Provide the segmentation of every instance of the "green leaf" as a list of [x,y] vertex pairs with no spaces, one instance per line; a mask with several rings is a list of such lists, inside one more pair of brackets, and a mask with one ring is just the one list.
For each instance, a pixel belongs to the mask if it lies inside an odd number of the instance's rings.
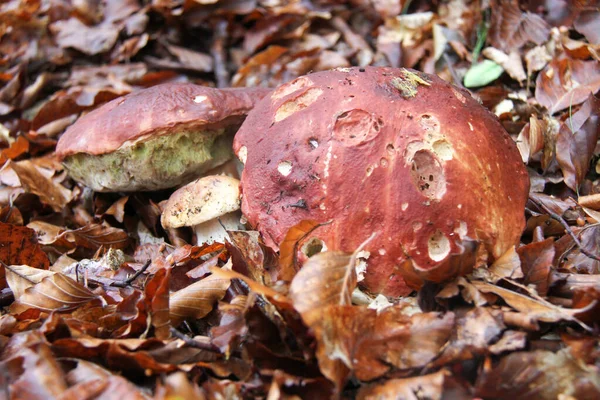
[[484,86],[498,78],[504,71],[501,66],[490,60],[485,60],[472,66],[465,75],[464,80],[464,86],[468,88]]

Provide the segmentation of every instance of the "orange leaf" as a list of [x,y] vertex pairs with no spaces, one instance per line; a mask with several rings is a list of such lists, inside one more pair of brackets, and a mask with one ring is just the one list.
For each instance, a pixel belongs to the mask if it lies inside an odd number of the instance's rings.
[[[46,254],[39,245],[35,237],[35,231],[27,227],[17,226],[0,222],[0,260],[8,265],[28,265],[34,268],[48,269],[49,265],[49,260]],[[5,271],[4,267],[0,267],[0,289],[6,287]]]
[[289,229],[284,239],[280,245],[280,267],[279,274],[281,279],[285,281],[291,281],[298,269],[296,255],[298,251],[298,247],[303,239],[304,239],[320,226],[330,223],[321,223],[311,220],[304,220]]

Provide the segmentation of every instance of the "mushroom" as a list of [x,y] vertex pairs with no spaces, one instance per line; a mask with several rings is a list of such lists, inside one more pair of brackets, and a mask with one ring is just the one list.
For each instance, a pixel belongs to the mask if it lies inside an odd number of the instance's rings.
[[231,144],[233,135],[256,102],[268,93],[269,89],[215,89],[188,83],[167,83],[134,92],[109,102],[82,117],[64,133],[57,144],[56,153],[72,177],[96,191],[129,191],[165,189],[189,182],[208,170],[226,162],[232,157]]
[[210,175],[196,180],[176,190],[170,197],[164,206],[160,222],[165,229],[185,227],[192,227],[196,237],[196,244],[210,244],[216,241],[221,242],[227,237],[226,230],[235,230],[240,229],[240,199],[239,180],[225,175]]
[[[430,271],[452,271],[453,258],[471,243],[479,243],[477,256],[492,261],[518,242],[525,222],[524,208],[528,195],[529,179],[516,146],[495,116],[473,99],[467,91],[457,88],[437,77],[407,69],[368,67],[364,68],[344,68],[302,76],[279,87],[257,104],[235,136],[234,152],[245,165],[242,176],[242,211],[250,225],[260,231],[267,245],[277,250],[289,229],[303,220],[332,221],[312,232],[303,243],[321,243],[330,250],[353,251],[373,233],[377,235],[365,247],[369,254],[363,288],[390,296],[405,295],[411,291],[402,275],[409,277],[406,267],[429,280],[448,279],[448,273],[426,275]],[[412,290],[421,285],[411,280]]]

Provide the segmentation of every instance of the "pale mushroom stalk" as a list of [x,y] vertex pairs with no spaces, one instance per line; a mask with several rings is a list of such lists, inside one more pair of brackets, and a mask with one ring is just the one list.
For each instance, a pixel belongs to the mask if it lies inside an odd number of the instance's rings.
[[240,224],[241,216],[241,212],[235,211],[199,224],[192,227],[194,231],[196,244],[198,245],[205,244],[211,244],[215,242],[223,243],[228,237],[227,230],[238,230],[243,226]]
[[182,187],[173,193],[164,206],[161,222],[165,229],[184,227],[191,227],[194,231],[197,245],[214,243],[215,241],[222,242],[227,238],[226,230],[240,230],[240,199],[239,180],[225,175],[211,175],[196,180]]

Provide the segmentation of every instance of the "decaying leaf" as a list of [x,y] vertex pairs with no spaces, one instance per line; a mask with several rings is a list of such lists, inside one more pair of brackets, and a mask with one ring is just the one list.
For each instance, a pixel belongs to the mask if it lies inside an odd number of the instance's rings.
[[211,275],[195,283],[172,294],[169,301],[171,323],[176,326],[185,319],[189,318],[194,319],[200,319],[213,310],[215,303],[223,297],[230,284],[230,280]]
[[311,257],[294,277],[290,286],[290,296],[296,309],[301,314],[323,307],[334,305],[346,306],[351,304],[351,294],[356,284],[356,273],[354,267],[356,260],[355,256],[342,252],[322,252]]
[[[483,374],[479,378],[476,385],[476,395],[484,398],[539,399],[554,399],[564,396],[580,399],[587,398],[597,398],[600,394],[600,379],[596,367],[586,365],[572,356],[568,349],[563,349],[556,353],[540,350],[528,352],[513,353],[503,358],[497,366],[491,366],[488,362]],[[510,381],[509,385],[503,384]]]
[[304,220],[289,229],[283,241],[279,246],[280,254],[280,270],[279,274],[280,278],[287,281],[291,281],[298,269],[297,260],[297,255],[299,246],[303,239],[304,239],[320,226],[323,225],[316,221]]
[[16,300],[20,300],[19,299],[26,289],[41,282],[46,277],[54,275],[55,272],[31,267],[24,265],[12,265],[10,266],[5,266],[6,280]]
[[72,310],[100,297],[96,295],[83,285],[60,273],[56,273],[42,279],[40,282],[26,289],[19,299],[19,300],[12,304],[10,310],[14,313],[20,313],[32,308],[47,312],[56,311],[64,312]]
[[[6,265],[21,265],[26,264],[33,268],[48,269],[49,265],[49,260],[46,254],[42,250],[36,240],[35,231],[29,228],[0,222],[0,240],[3,244],[0,248],[0,260]],[[0,267],[0,289],[6,287],[6,280],[4,267]]]

